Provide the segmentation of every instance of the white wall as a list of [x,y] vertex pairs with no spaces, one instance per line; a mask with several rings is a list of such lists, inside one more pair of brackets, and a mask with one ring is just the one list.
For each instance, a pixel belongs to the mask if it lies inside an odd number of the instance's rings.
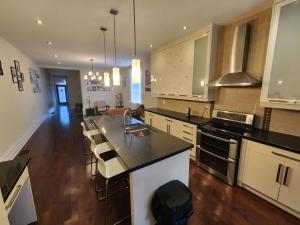
[[[0,58],[4,72],[4,76],[0,76],[0,154],[0,161],[10,159],[20,150],[44,118],[45,119],[49,106],[49,99],[44,71],[38,69],[34,62],[32,61],[13,46],[5,40],[0,37]],[[13,83],[10,70],[10,66],[14,66],[14,60],[19,61],[21,70],[24,74],[25,79],[23,92],[19,92],[17,84]],[[28,66],[40,71],[39,72],[40,76],[41,93],[33,93],[32,89],[32,85],[30,82]]]
[[[124,87],[122,83],[122,77],[121,80],[121,86],[117,87],[111,87],[111,91],[95,91],[89,92],[87,91],[86,82],[84,79],[84,75],[87,74],[90,69],[91,68],[81,68],[80,71],[81,88],[82,96],[83,111],[85,114],[85,108],[89,108],[87,99],[89,95],[89,97],[91,102],[91,107],[95,107],[95,101],[102,100],[106,101],[106,104],[110,106],[111,108],[115,108],[115,95],[119,93],[123,93],[123,103],[126,104],[130,99],[130,89],[129,76],[121,72],[121,76],[126,76],[126,86]],[[95,69],[95,70],[101,74],[103,74],[103,72],[104,71]],[[110,71],[109,70],[111,76],[111,69]]]
[[[118,92],[123,94],[123,102],[125,106],[130,102],[130,83],[131,71],[131,67],[127,67],[129,68],[124,68],[120,70],[121,77],[126,76],[126,86],[124,87],[122,83],[122,78],[121,79],[121,87],[112,87],[112,91],[105,91],[87,92],[85,83],[84,78],[84,74],[88,74],[89,68],[84,68],[80,70],[81,78],[82,99],[83,107],[83,112],[88,106],[87,97],[90,96],[91,102],[91,106],[94,107],[94,102],[98,100],[105,100],[110,107],[113,108],[115,107],[115,96]],[[155,107],[157,103],[157,99],[151,96],[151,92],[145,92],[145,71],[150,69],[150,61],[146,61],[141,63],[142,83],[142,104],[144,104],[146,108]],[[103,71],[100,72],[103,74]],[[101,70],[95,70],[100,71]]]

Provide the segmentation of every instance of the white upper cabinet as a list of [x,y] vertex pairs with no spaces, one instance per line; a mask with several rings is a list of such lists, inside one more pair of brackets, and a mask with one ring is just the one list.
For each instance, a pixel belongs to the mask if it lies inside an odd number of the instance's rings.
[[291,109],[300,110],[300,65],[299,61],[300,49],[300,28],[299,24],[300,18],[300,3],[296,0],[286,0],[274,4],[270,32],[266,61],[265,70],[262,90],[261,99],[261,104],[265,106],[277,108]]
[[217,28],[213,24],[197,32],[173,42],[151,52],[151,64],[152,84],[152,95],[157,97],[181,99],[199,101],[213,101],[213,91],[208,87],[208,83],[212,80],[215,72],[217,35]]

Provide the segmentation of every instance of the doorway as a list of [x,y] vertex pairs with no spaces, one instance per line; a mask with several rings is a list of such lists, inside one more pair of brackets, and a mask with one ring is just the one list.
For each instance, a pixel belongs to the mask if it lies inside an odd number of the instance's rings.
[[68,104],[67,92],[67,88],[66,85],[56,85],[56,89],[58,102],[59,105],[64,105]]

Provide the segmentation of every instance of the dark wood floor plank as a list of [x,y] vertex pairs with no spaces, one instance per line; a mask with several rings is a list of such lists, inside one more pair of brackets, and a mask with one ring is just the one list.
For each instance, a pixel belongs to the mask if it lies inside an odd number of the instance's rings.
[[[37,224],[42,225],[104,225],[104,219],[105,207],[104,202],[97,202],[94,187],[94,180],[89,177],[89,168],[85,168],[84,147],[84,141],[80,124],[82,118],[72,114],[69,115],[66,110],[58,110],[56,114],[50,118],[41,126],[24,147],[25,151],[22,154],[26,153],[32,158],[29,169],[33,192],[38,218]],[[193,193],[193,197],[194,213],[189,221],[189,225],[300,225],[300,220],[293,216],[279,209],[267,202],[249,192],[238,187],[230,187],[218,179],[208,174],[191,163],[190,172],[190,187]],[[123,217],[129,213],[130,205],[129,191],[127,191],[117,196],[109,202],[109,220],[110,224]],[[120,225],[128,225],[131,223],[127,221]]]

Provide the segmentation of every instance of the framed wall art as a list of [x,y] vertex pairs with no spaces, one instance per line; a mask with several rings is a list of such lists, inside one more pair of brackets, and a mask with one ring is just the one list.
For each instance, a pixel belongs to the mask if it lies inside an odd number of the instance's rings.
[[14,60],[14,61],[16,72],[17,75],[21,75],[20,64],[18,61]]
[[11,66],[10,68],[11,70],[12,79],[13,83],[18,83],[18,79],[17,75],[16,68]]
[[151,80],[150,71],[149,70],[145,70],[145,91],[147,92],[151,92]]
[[4,75],[1,61],[0,62],[0,75]]
[[23,87],[23,82],[20,80],[18,80],[18,89],[19,91],[23,91],[24,90]]

